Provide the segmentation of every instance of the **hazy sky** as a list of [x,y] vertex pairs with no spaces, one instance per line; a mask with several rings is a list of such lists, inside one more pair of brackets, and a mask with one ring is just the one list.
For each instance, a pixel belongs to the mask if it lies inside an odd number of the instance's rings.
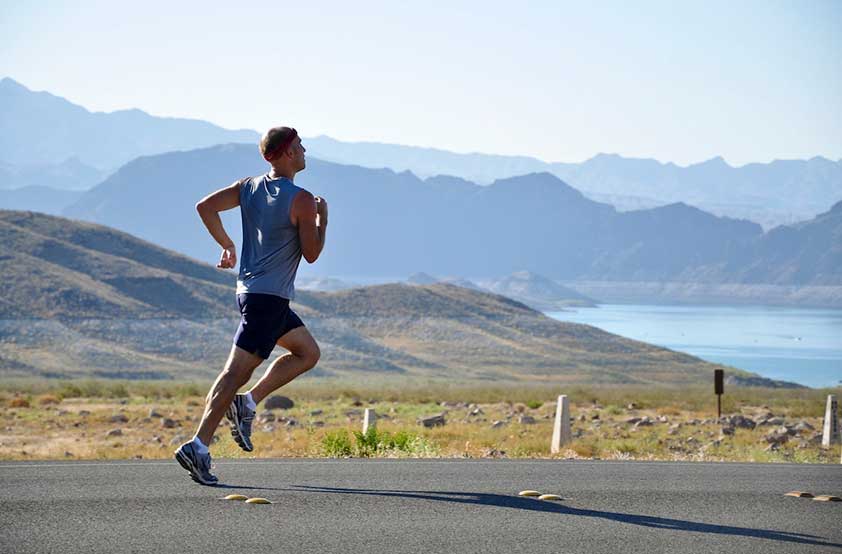
[[368,140],[437,147],[456,151],[530,155],[550,161],[580,161],[602,151],[687,164],[722,155],[734,165],[777,158],[842,157],[842,1],[612,2],[509,2],[381,2],[247,2],[245,8],[229,9],[221,2],[99,2],[71,1],[5,2],[0,6],[0,77],[8,76],[35,90],[47,90],[97,112],[136,107],[156,115],[201,118],[231,128],[263,129],[276,124],[293,124],[305,137],[326,134],[342,140]]

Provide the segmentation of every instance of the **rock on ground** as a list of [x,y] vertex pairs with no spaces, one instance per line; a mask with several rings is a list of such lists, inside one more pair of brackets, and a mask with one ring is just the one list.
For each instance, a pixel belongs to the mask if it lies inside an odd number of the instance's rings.
[[294,406],[294,402],[290,398],[280,395],[273,395],[266,399],[264,403],[264,408],[268,410],[279,409],[290,409]]
[[446,424],[445,418],[444,414],[438,414],[436,415],[430,416],[420,419],[420,422],[423,426],[428,428],[436,426],[442,426]]

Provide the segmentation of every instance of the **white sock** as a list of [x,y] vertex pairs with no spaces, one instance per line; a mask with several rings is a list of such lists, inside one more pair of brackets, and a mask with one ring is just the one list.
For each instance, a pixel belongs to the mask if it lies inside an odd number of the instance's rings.
[[209,448],[200,439],[197,434],[192,441],[196,447],[197,451],[201,454],[205,454],[209,453]]
[[246,392],[244,396],[245,396],[246,402],[246,406],[249,410],[253,411],[256,410],[256,404],[253,399],[252,395],[250,392]]

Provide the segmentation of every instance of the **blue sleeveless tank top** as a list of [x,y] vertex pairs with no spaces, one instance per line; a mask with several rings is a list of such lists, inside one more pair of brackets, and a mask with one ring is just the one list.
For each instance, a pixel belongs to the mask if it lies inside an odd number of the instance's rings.
[[294,281],[302,255],[298,230],[290,221],[290,211],[293,200],[301,189],[289,179],[282,177],[271,179],[266,175],[244,179],[240,188],[240,203],[243,240],[236,293],[256,293],[269,294],[292,300],[294,296]]

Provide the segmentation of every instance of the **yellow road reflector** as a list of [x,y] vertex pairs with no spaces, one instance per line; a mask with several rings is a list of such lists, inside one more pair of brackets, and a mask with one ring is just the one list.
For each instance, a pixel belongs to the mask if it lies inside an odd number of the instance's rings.
[[256,497],[254,498],[250,498],[244,502],[251,504],[271,504],[272,502],[264,498]]
[[842,498],[836,496],[828,495],[818,495],[820,496],[815,496],[813,499],[817,501],[831,502],[835,502],[842,501]]
[[248,497],[243,495],[237,494],[231,494],[223,498],[225,500],[244,501],[248,499]]
[[538,491],[532,490],[523,490],[518,493],[519,496],[536,497],[541,495],[542,494]]
[[539,500],[563,500],[561,499],[563,498],[558,495],[552,494],[543,494],[538,497]]
[[815,496],[814,495],[808,492],[800,491],[792,491],[785,494],[787,496],[797,497],[804,498],[812,498]]

